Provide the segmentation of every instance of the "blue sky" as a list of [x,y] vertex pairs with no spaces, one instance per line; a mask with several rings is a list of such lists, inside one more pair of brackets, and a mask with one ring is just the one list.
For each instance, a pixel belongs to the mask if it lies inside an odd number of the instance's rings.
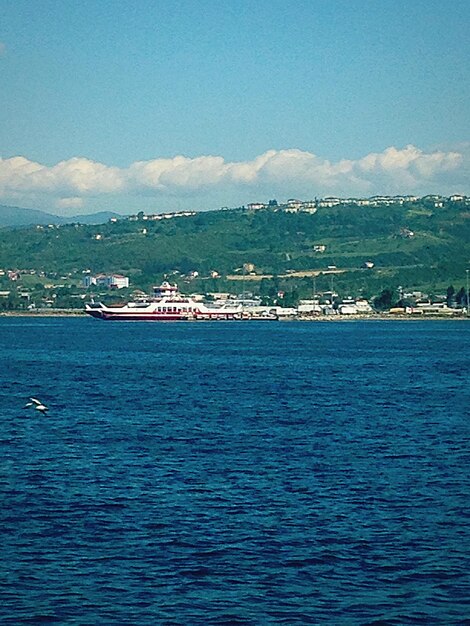
[[122,213],[135,210],[206,209],[295,196],[307,199],[323,195],[371,195],[375,193],[469,193],[469,45],[470,3],[415,0],[250,0],[146,1],[0,0],[0,203],[41,208],[66,215],[110,208]]

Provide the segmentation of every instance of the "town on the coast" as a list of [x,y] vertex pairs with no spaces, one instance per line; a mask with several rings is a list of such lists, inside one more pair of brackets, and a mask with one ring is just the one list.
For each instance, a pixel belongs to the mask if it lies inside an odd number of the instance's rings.
[[[90,301],[116,308],[138,304],[142,310],[145,303],[155,302],[165,290],[173,297],[170,305],[158,312],[188,318],[192,310],[206,306],[220,320],[226,311],[235,311],[234,319],[348,319],[373,317],[379,314],[391,317],[469,317],[469,269],[461,272],[462,284],[426,290],[407,283],[385,286],[371,294],[366,285],[384,272],[380,254],[364,256],[355,268],[337,264],[329,254],[336,244],[326,237],[311,240],[308,259],[296,264],[292,253],[284,253],[283,270],[274,272],[248,256],[239,264],[219,266],[209,258],[199,265],[186,258],[175,268],[160,266],[153,276],[153,284],[142,282],[142,272],[125,271],[125,263],[104,261],[105,251],[96,246],[113,244],[113,258],[117,246],[134,245],[138,248],[155,237],[155,256],[159,254],[162,234],[168,237],[177,236],[160,229],[178,225],[215,214],[223,217],[270,216],[315,216],[323,211],[365,209],[370,211],[382,209],[405,209],[423,219],[449,207],[467,215],[470,199],[466,195],[455,194],[448,197],[433,195],[421,197],[407,195],[354,198],[325,197],[308,200],[289,199],[285,201],[252,202],[235,209],[224,208],[208,212],[185,211],[160,213],[139,213],[109,218],[106,224],[86,226],[79,224],[38,224],[29,228],[28,235],[38,245],[46,240],[49,247],[59,244],[61,238],[81,238],[77,250],[93,245],[90,266],[61,271],[55,266],[0,267],[0,313],[47,314],[82,313]],[[393,225],[393,232],[388,238],[396,248],[411,247],[424,236],[403,220]],[[345,278],[353,273],[361,278],[360,285],[344,283]],[[301,238],[305,233],[298,231],[299,248],[306,247]],[[64,254],[64,267],[71,264]],[[269,240],[265,247],[273,247]],[[183,303],[191,302],[191,309]]]

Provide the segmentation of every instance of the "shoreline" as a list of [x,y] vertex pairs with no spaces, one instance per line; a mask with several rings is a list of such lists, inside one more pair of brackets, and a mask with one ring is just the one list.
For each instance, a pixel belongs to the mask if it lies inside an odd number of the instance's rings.
[[[274,321],[289,322],[337,322],[370,321],[394,321],[451,320],[470,320],[470,317],[464,314],[460,315],[440,315],[434,314],[422,315],[400,314],[377,313],[375,314],[351,315],[332,315],[293,317],[280,318]],[[90,317],[85,311],[69,309],[69,310],[63,310],[26,311],[4,311],[0,312],[0,317],[22,317],[26,318],[57,317]],[[264,321],[261,317],[243,321]],[[208,321],[206,320],[184,320],[187,321]]]
[[0,311],[0,317],[81,317],[86,315],[85,311],[69,309],[69,310],[61,309],[63,310],[31,311]]

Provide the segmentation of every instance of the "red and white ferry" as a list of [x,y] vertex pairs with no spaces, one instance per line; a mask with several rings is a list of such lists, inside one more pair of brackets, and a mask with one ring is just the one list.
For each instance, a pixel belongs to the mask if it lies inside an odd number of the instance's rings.
[[198,302],[189,297],[179,294],[177,285],[166,282],[154,289],[154,297],[147,300],[138,300],[119,305],[106,305],[99,302],[85,303],[85,312],[95,318],[106,320],[145,320],[150,321],[201,320],[232,320],[251,319],[251,315],[243,311],[242,305],[232,306],[226,303],[219,306],[213,306]]

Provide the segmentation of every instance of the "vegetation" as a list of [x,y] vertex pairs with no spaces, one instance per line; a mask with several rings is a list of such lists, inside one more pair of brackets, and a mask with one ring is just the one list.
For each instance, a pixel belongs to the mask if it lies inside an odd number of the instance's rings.
[[[124,218],[97,225],[72,224],[0,230],[0,266],[6,273],[0,277],[0,290],[10,290],[9,300],[4,298],[0,307],[16,306],[21,298],[17,293],[20,286],[45,298],[52,295],[47,285],[53,285],[55,297],[82,307],[83,293],[82,280],[84,271],[126,274],[130,278],[131,288],[147,290],[165,276],[177,282],[182,290],[217,291],[239,291],[245,289],[272,300],[280,289],[289,301],[323,290],[334,289],[343,295],[361,295],[381,301],[395,300],[398,287],[441,294],[455,300],[465,284],[465,271],[469,267],[470,211],[466,203],[446,201],[441,208],[422,200],[400,205],[366,207],[353,204],[319,209],[315,214],[282,212],[272,200],[269,208],[253,211],[239,209],[204,212],[189,216],[152,220],[141,214],[133,219]],[[22,274],[16,288],[7,277],[6,270],[30,270],[29,275]],[[323,253],[314,249],[319,245],[325,246]],[[453,292],[446,291],[451,284]]]

